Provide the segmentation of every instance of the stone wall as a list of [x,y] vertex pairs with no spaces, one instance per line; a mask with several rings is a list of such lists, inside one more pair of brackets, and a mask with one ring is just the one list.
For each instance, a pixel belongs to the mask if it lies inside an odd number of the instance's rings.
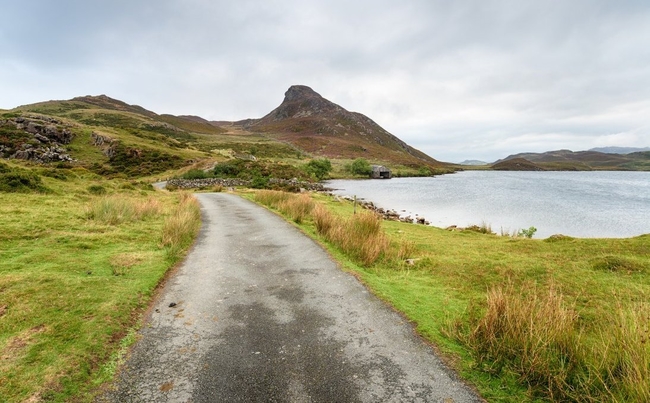
[[[182,189],[203,188],[218,186],[228,187],[247,186],[251,186],[251,181],[233,178],[222,179],[220,178],[205,178],[203,179],[171,179],[167,181],[167,185],[173,187]],[[272,179],[269,180],[269,184],[274,185],[274,184],[294,187],[311,191],[323,191],[327,190],[322,184],[318,183],[303,182],[296,179],[287,180],[283,179]]]

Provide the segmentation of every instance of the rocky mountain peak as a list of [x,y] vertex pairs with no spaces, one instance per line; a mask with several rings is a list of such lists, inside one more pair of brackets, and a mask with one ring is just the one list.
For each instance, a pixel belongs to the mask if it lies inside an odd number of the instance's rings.
[[300,85],[292,85],[285,93],[285,97],[284,102],[288,102],[312,98],[320,98],[322,99],[321,95],[316,92],[308,86]]
[[261,120],[264,121],[276,121],[294,118],[303,118],[313,116],[325,116],[344,111],[344,109],[323,97],[308,86],[300,85],[292,85],[286,92],[282,104],[268,115]]

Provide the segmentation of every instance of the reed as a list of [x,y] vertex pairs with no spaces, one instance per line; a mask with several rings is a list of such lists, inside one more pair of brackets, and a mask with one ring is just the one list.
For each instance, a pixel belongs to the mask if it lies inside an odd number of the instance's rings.
[[191,193],[179,193],[179,202],[176,208],[172,213],[165,221],[163,227],[161,243],[167,250],[168,258],[173,261],[179,260],[182,256],[182,252],[193,240],[201,224],[201,219],[199,203]]

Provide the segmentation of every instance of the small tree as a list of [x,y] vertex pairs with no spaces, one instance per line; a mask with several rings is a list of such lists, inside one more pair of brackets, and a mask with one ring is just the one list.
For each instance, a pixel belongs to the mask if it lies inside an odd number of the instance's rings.
[[357,175],[370,175],[372,172],[372,168],[368,161],[363,158],[356,158],[352,163],[349,168],[350,172]]
[[331,162],[326,157],[321,159],[314,159],[309,162],[306,166],[306,171],[310,174],[315,176],[318,180],[322,180],[328,175],[332,168]]
[[533,237],[537,230],[534,226],[532,226],[527,229],[520,229],[518,236],[522,237],[531,238]]

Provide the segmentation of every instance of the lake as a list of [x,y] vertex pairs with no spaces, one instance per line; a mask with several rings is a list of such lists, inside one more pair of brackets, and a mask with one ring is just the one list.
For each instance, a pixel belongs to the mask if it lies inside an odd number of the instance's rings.
[[503,231],[510,233],[533,226],[537,228],[536,238],[545,238],[554,234],[562,234],[576,237],[614,238],[629,237],[650,233],[650,172],[520,172],[498,171],[464,171],[459,173],[428,178],[395,178],[388,180],[329,180],[325,186],[336,189],[333,193],[339,195],[357,196],[386,209],[393,209],[403,215],[418,215],[426,218],[432,225],[445,228],[452,225],[464,226],[489,224],[496,233]]

